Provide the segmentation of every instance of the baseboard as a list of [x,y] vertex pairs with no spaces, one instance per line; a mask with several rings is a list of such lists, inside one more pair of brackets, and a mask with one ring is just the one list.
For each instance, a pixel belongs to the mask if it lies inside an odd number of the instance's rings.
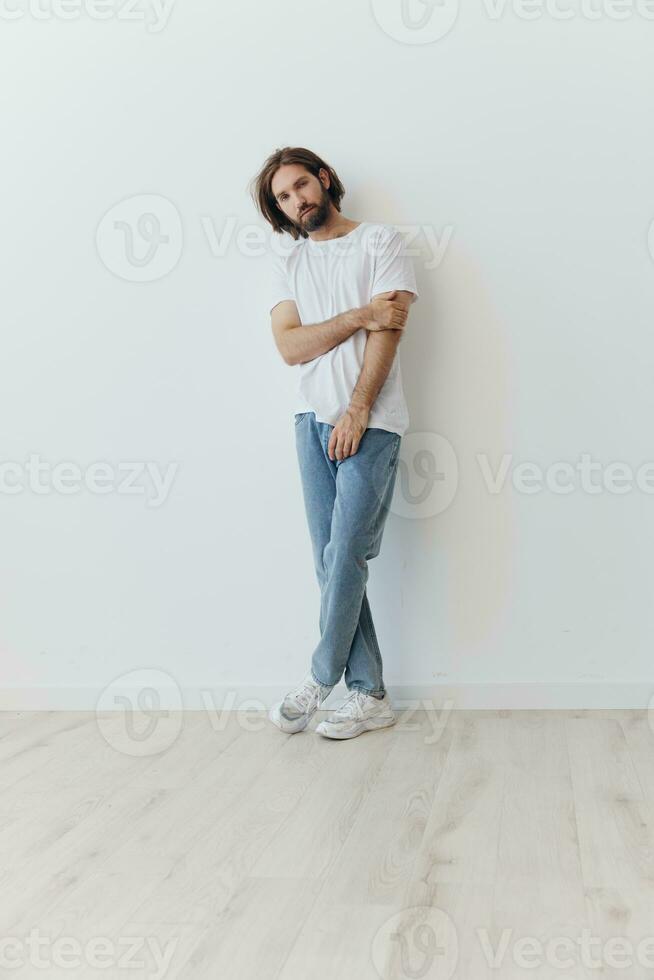
[[[645,709],[654,704],[654,681],[624,683],[607,682],[533,683],[506,683],[431,685],[388,685],[389,694],[395,707],[401,709],[405,707],[441,710],[477,709],[482,710],[519,709]],[[123,687],[115,682],[105,688],[59,686],[39,687],[0,687],[0,711],[90,711],[124,710],[126,698],[137,708],[140,689]],[[291,685],[270,687],[248,685],[228,686],[180,687],[170,686],[159,689],[154,705],[166,710],[265,710],[283,697]],[[348,692],[342,683],[331,694],[324,706],[329,707],[341,700]]]

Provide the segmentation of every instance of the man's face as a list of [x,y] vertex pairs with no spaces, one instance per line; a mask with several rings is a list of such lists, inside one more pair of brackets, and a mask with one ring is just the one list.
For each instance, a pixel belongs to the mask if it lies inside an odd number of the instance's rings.
[[[329,215],[331,204],[331,200],[323,183],[303,166],[298,164],[286,164],[278,169],[274,175],[271,184],[271,189],[279,207],[294,224],[306,232],[315,231],[325,223]],[[329,178],[325,170],[321,170],[320,174],[327,183]]]

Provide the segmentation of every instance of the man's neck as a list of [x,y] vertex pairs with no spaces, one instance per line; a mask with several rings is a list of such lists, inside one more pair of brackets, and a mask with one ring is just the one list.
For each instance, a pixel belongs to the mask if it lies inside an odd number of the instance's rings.
[[308,237],[315,241],[324,241],[342,237],[357,227],[361,222],[351,221],[353,220],[340,217],[339,220],[330,223],[326,223],[314,232],[308,232]]

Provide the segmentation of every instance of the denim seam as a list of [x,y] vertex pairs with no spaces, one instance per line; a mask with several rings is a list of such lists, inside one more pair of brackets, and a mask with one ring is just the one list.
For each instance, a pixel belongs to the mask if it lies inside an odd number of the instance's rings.
[[[384,489],[381,495],[381,500],[376,517],[373,533],[373,541],[376,541],[378,537],[383,524],[385,523],[390,507],[390,501],[386,505],[385,500],[391,485],[395,481],[396,470],[393,463],[389,463],[388,475]],[[399,442],[398,445],[398,451],[396,455],[399,454]]]
[[330,684],[326,684],[322,681],[317,678],[313,672],[312,668],[310,672],[312,678],[315,683],[319,684],[324,687],[334,687],[335,685]]
[[[383,663],[374,627],[368,603],[363,601],[362,602],[362,611],[367,623],[369,636],[371,637],[373,644],[373,651],[377,660],[377,662],[381,672],[382,665]],[[366,594],[364,590],[364,598]]]
[[383,696],[385,692],[384,689],[366,689],[362,687],[354,685],[348,688],[349,691],[354,691],[356,690],[369,695],[374,696],[379,695]]

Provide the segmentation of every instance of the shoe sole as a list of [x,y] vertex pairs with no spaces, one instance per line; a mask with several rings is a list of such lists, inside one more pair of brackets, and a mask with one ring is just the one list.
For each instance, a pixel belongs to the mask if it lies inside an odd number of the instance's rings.
[[310,714],[301,717],[295,721],[283,718],[281,714],[282,701],[275,704],[268,713],[269,720],[281,731],[287,734],[294,734],[305,730],[316,711],[320,710],[329,696],[333,688],[331,688],[319,704],[313,710]]
[[396,723],[396,717],[390,718],[387,716],[382,718],[370,719],[356,723],[355,729],[340,730],[328,728],[325,722],[321,722],[316,728],[316,733],[332,739],[345,739],[356,737],[364,732],[378,730],[391,726]]
[[286,734],[295,734],[305,730],[309,723],[312,716],[308,717],[304,716],[294,721],[283,719],[280,712],[281,702],[270,710],[268,717],[270,721],[281,731]]

